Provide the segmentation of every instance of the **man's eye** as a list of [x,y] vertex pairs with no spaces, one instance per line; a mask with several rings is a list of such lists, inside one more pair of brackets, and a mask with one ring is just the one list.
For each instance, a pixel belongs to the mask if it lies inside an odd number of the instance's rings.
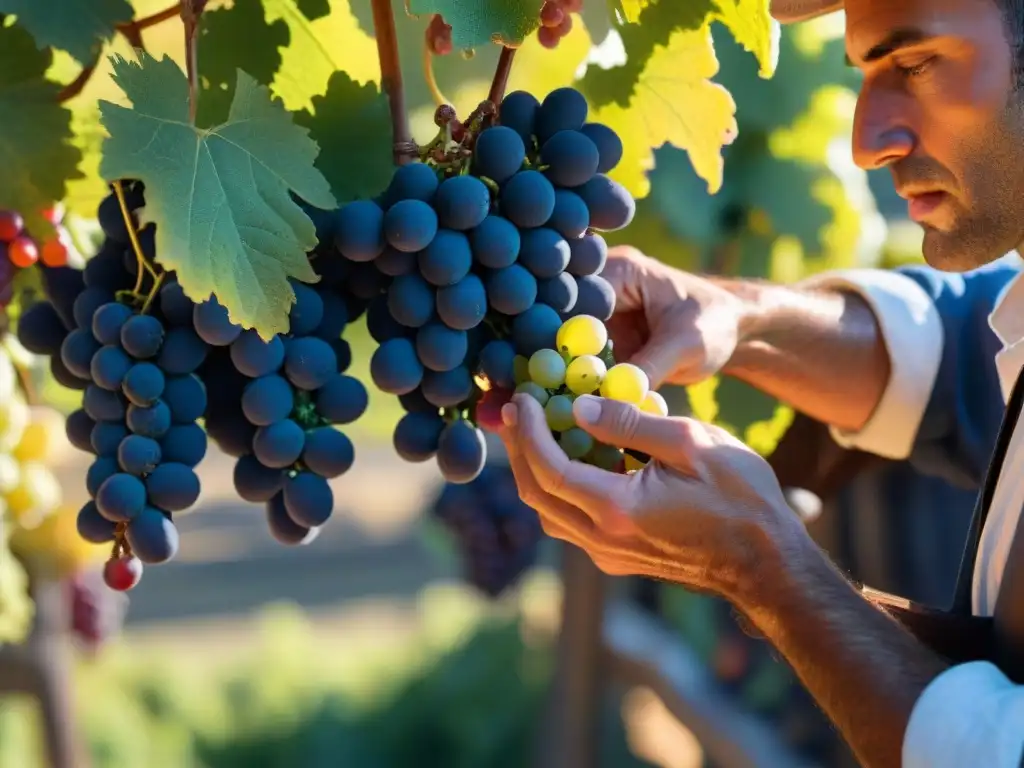
[[909,77],[917,77],[924,73],[931,65],[934,61],[934,57],[931,57],[923,61],[912,66],[898,66],[899,71],[903,74]]

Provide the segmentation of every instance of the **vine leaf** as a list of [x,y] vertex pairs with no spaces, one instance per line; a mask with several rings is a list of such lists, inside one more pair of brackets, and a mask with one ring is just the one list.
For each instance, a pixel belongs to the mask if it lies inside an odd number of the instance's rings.
[[81,151],[68,142],[73,138],[71,112],[57,103],[59,85],[46,79],[45,74],[53,59],[49,50],[38,50],[28,32],[17,24],[0,28],[0,128],[0,208],[20,211],[30,231],[38,235],[52,234],[53,228],[41,212],[63,198],[67,180],[80,177],[78,169]]
[[609,0],[609,5],[613,14],[620,18],[627,23],[634,23],[638,21],[642,11],[657,0]]
[[281,49],[289,43],[288,27],[283,21],[267,22],[260,0],[235,0],[232,6],[205,12],[202,21],[199,44],[203,53],[198,59],[199,72],[203,89],[199,104],[198,125],[209,125],[223,120],[228,112],[233,96],[237,70],[242,69],[262,85],[270,86],[281,63]]
[[737,132],[736,105],[728,91],[709,80],[719,71],[709,27],[705,26],[697,30],[681,30],[673,33],[667,45],[656,47],[637,80],[628,108],[612,102],[596,111],[592,119],[607,124],[621,136],[629,137],[622,160],[610,175],[628,188],[635,198],[645,197],[651,189],[647,174],[654,166],[654,150],[668,143],[688,152],[695,171],[706,182],[710,193],[717,193],[722,186],[723,174],[722,148],[733,141]]
[[0,14],[12,14],[32,34],[39,48],[51,47],[66,51],[80,63],[85,65],[91,61],[100,45],[112,37],[117,24],[130,21],[133,16],[133,10],[128,0],[0,0]]
[[281,22],[287,25],[291,42],[281,51],[281,62],[272,85],[273,93],[282,99],[287,109],[293,112],[311,108],[313,97],[325,93],[332,74],[338,70],[343,70],[359,83],[380,82],[380,72],[376,40],[361,27],[350,2],[343,0],[332,1],[329,14],[315,19],[306,15],[302,9],[304,4],[295,0],[261,0],[267,23],[274,24]]
[[780,26],[770,15],[770,0],[716,0],[716,10],[712,16],[727,27],[736,41],[756,57],[759,65],[759,75],[763,78],[771,78],[775,73],[779,59],[780,37]]
[[493,42],[514,46],[521,44],[529,34],[539,26],[539,14],[543,0],[451,0],[407,0],[407,12],[415,16],[441,14],[447,24],[452,27],[452,41],[455,48],[469,49],[479,47]]
[[388,101],[374,84],[359,85],[344,72],[338,71],[331,76],[325,95],[313,98],[314,112],[299,112],[294,115],[296,123],[309,129],[310,137],[320,145],[321,151],[316,164],[328,181],[335,196],[342,201],[375,196],[387,186],[393,173],[392,130]]
[[213,293],[226,306],[233,321],[266,337],[289,330],[288,314],[295,297],[287,278],[316,283],[317,278],[305,254],[317,245],[314,224],[290,196],[290,190],[319,209],[337,207],[326,180],[314,166],[318,148],[305,129],[294,124],[280,103],[271,99],[269,91],[240,69],[227,121],[207,129],[198,129],[188,120],[188,80],[167,55],[159,61],[142,52],[138,63],[112,56],[113,79],[135,108],[100,102],[101,118],[110,136],[104,143],[100,172],[105,180],[138,179],[146,184],[146,205],[140,214],[141,224],[155,223],[157,261],[175,272],[187,296],[199,302]]

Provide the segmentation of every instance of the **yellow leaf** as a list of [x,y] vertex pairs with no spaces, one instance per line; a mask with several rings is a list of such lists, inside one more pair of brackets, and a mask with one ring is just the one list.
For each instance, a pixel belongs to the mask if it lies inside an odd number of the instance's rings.
[[300,11],[296,0],[265,0],[264,7],[267,22],[272,24],[279,18],[287,22],[291,38],[289,45],[281,51],[282,63],[275,77],[272,89],[275,95],[281,98],[288,110],[295,111],[312,108],[312,97],[325,93],[330,75],[336,70],[343,70],[355,81],[361,84],[381,81],[376,43],[373,37],[363,30],[351,9],[349,0],[330,0],[331,11],[328,15],[311,21]]
[[634,23],[638,21],[642,11],[652,3],[652,0],[620,0],[619,4],[619,10],[624,21],[628,23]]
[[744,442],[751,448],[761,455],[766,456],[773,452],[779,441],[791,425],[794,418],[794,412],[790,407],[779,404],[771,419],[755,422],[749,425],[744,436]]
[[713,423],[718,416],[719,408],[716,397],[716,392],[719,381],[717,377],[711,377],[698,383],[691,385],[686,388],[689,399],[691,413],[693,418],[706,423]]
[[627,109],[613,103],[602,107],[590,119],[605,123],[624,138],[625,152],[622,160],[610,175],[629,189],[635,198],[644,198],[651,189],[646,173],[654,167],[654,150],[667,143],[686,150],[697,174],[706,181],[711,194],[717,193],[722,186],[723,168],[722,148],[732,142],[737,132],[734,100],[727,90],[709,80],[719,71],[709,27],[705,26],[696,30],[680,30],[673,33],[666,46],[658,46],[649,59],[637,81]]
[[778,63],[780,30],[779,24],[771,17],[769,0],[716,0],[717,9],[712,18],[722,22],[730,31],[735,40],[746,50],[755,56],[759,65],[759,73],[762,78],[771,78],[774,74]]

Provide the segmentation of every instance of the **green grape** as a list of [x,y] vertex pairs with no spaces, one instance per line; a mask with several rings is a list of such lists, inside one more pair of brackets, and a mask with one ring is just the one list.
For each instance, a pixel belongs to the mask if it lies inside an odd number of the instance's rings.
[[624,461],[626,472],[631,472],[643,469],[646,465],[646,463],[641,461],[630,454],[625,454]]
[[607,372],[606,364],[599,358],[593,355],[586,355],[575,358],[568,366],[566,372],[566,385],[573,393],[579,395],[592,393],[599,388]]
[[576,426],[561,433],[559,437],[559,444],[563,450],[570,459],[581,459],[587,455],[593,447],[594,442],[592,437],[585,431]]
[[566,320],[559,329],[556,336],[556,345],[559,350],[567,352],[573,357],[584,355],[599,355],[608,343],[608,333],[603,323],[595,317],[588,315],[579,315]]
[[528,364],[528,360],[525,356],[515,355],[513,362],[513,366],[514,382],[518,385],[530,380]]
[[649,383],[646,374],[637,366],[627,363],[619,363],[608,370],[600,386],[600,394],[606,398],[639,405],[643,402],[649,391]]
[[602,443],[596,442],[588,456],[588,460],[594,465],[603,469],[614,472],[618,472],[622,470],[623,454],[621,450],[613,446]]
[[545,406],[549,398],[548,392],[541,386],[531,381],[527,381],[518,385],[514,392],[518,394],[526,394],[534,398],[541,406]]
[[662,416],[669,416],[669,411],[667,403],[663,397],[657,391],[649,391],[640,405],[640,410],[652,414]]
[[528,367],[531,380],[547,389],[558,389],[565,382],[566,364],[562,357],[557,351],[550,349],[540,349],[530,357]]
[[549,399],[545,407],[545,414],[548,426],[554,431],[561,432],[568,430],[576,426],[572,408],[572,402],[571,398],[565,395],[555,395]]

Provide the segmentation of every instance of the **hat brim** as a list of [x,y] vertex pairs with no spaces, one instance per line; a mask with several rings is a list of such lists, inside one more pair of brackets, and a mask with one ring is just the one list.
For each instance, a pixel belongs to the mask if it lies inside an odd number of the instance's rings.
[[781,23],[786,24],[799,22],[807,20],[843,9],[843,0],[771,0],[771,13],[774,18]]

